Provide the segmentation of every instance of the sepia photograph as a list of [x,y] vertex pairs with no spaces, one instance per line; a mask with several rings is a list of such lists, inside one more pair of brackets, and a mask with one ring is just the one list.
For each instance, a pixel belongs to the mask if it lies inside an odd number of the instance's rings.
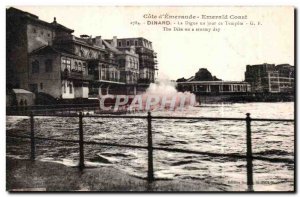
[[7,6],[5,8],[6,76],[6,191],[11,192],[172,192],[241,192],[245,193],[266,192],[296,192],[295,154],[296,50],[296,8],[292,6],[64,6]]

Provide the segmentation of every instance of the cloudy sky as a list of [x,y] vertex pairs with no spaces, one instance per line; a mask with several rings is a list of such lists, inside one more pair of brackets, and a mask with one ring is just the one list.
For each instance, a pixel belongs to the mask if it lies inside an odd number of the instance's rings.
[[[105,39],[111,39],[114,35],[120,38],[125,37],[143,37],[153,42],[153,47],[158,55],[159,77],[163,76],[172,79],[176,79],[182,77],[189,77],[195,74],[199,68],[206,68],[219,78],[226,80],[244,80],[244,75],[246,64],[274,63],[275,64],[288,63],[294,66],[294,24],[293,7],[192,7],[76,7],[72,6],[58,7],[33,7],[15,6],[15,7],[34,14],[38,16],[42,20],[49,22],[53,22],[53,17],[57,17],[57,22],[75,30],[74,34],[77,36],[84,34],[95,36],[100,35]],[[167,32],[162,30],[162,26],[146,25],[148,19],[143,18],[144,14],[162,15],[166,13],[170,15],[188,15],[193,14],[198,16],[207,15],[224,15],[247,16],[247,20],[229,20],[232,22],[260,22],[262,25],[250,26],[252,25],[234,26],[224,25],[227,19],[215,20],[223,23],[220,32],[191,32],[173,31]],[[131,25],[130,22],[139,21],[141,25]],[[198,19],[193,22],[207,21]],[[171,19],[173,27],[176,21]],[[179,20],[184,23],[187,20]]]

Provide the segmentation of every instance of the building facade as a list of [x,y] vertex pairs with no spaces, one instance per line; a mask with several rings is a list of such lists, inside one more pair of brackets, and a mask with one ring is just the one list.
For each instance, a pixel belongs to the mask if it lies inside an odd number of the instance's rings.
[[[136,94],[137,87],[147,85],[154,80],[155,69],[154,54],[151,42],[143,38],[132,38],[128,44],[126,40],[114,38],[111,40],[104,40],[99,36],[94,37],[82,34],[79,38],[71,34],[75,31],[57,23],[55,16],[53,22],[49,23],[41,20],[35,15],[13,8],[8,8],[7,14],[7,86],[14,88],[19,88],[38,93],[42,92],[50,95],[55,98],[60,99],[88,98],[100,96],[106,94]],[[125,42],[127,47],[118,46],[119,41]],[[140,52],[147,50],[148,56]],[[152,57],[151,61],[148,59]]]
[[243,93],[250,92],[250,86],[247,82],[235,81],[187,81],[183,82],[177,82],[177,88],[178,90],[183,92],[188,91],[197,94],[217,94],[222,93],[220,94],[233,93]]
[[157,56],[152,47],[152,42],[144,38],[139,37],[137,38],[119,38],[115,37],[111,40],[106,40],[119,50],[121,51],[125,51],[125,50],[129,51],[132,46],[135,46],[135,50],[139,57],[139,80],[138,78],[139,83],[143,84],[147,84],[152,83],[155,81],[155,76],[157,69],[158,71],[157,64],[157,59],[156,61]]
[[282,64],[278,65],[272,64],[268,64],[264,63],[266,64],[251,65],[247,65],[245,75],[245,81],[251,84],[251,91],[254,92],[261,92],[278,93],[283,92],[290,93],[294,92],[294,66],[292,66],[288,64]]
[[187,91],[197,94],[195,95],[217,94],[227,94],[246,93],[251,91],[251,88],[249,83],[241,81],[224,81],[214,76],[205,68],[200,68],[195,74],[195,75],[187,79],[183,78],[181,78],[176,81],[177,83],[177,88],[178,90],[183,92]]
[[28,68],[29,54],[34,50],[40,47],[47,45],[52,45],[54,40],[57,36],[66,35],[73,33],[74,31],[57,23],[55,19],[52,23],[45,22],[39,19],[36,15],[13,8],[8,8],[6,14],[6,42],[7,46],[6,49],[6,66],[7,86],[13,88],[19,88],[28,89],[27,85],[28,83]]
[[36,93],[39,92],[47,93],[55,98],[60,99],[88,98],[89,89],[88,87],[89,83],[92,79],[88,74],[86,59],[56,49],[52,46],[44,46],[32,52],[29,57],[29,80],[28,84],[29,90]]
[[[101,36],[97,36],[94,38],[86,35],[82,35],[79,37],[72,36],[68,38],[61,37],[59,41],[55,41],[55,46],[62,48],[72,54],[85,60],[82,65],[86,68],[88,79],[89,77],[88,90],[88,97],[96,97],[100,95],[112,93],[113,87],[126,85],[120,79],[120,71],[119,66],[116,60],[117,53],[106,46],[104,44]],[[79,69],[81,65],[79,63]]]

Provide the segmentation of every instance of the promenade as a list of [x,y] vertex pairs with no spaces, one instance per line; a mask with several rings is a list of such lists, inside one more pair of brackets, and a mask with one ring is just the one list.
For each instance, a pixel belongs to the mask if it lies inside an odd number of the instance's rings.
[[14,159],[7,157],[6,160],[6,167],[7,165],[6,174],[7,178],[6,189],[11,192],[40,191],[102,191],[106,192],[115,191],[138,191],[142,192],[179,191],[221,191],[221,188],[217,188],[214,186],[199,180],[195,181],[181,180],[158,180],[149,184],[146,179],[137,178],[115,168],[110,166],[96,167],[86,167],[81,171],[76,167],[69,167],[59,163],[36,161],[33,162],[29,160]]

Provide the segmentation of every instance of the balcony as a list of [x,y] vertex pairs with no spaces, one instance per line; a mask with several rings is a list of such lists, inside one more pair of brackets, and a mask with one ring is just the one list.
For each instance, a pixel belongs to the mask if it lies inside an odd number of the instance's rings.
[[153,64],[157,64],[157,60],[153,58],[147,57],[140,57],[140,59],[139,59],[141,63],[148,63]]
[[140,47],[142,48],[137,48],[136,52],[141,55],[152,55],[153,57],[154,53],[153,50],[145,47]]
[[62,72],[62,79],[81,80],[88,81],[95,80],[95,76],[93,75],[84,75],[82,71],[81,72],[77,71],[66,71]]
[[114,66],[118,65],[118,63],[115,59],[109,58],[105,58],[101,57],[97,59],[95,59],[95,61],[99,61],[99,62],[111,65],[116,65]]

